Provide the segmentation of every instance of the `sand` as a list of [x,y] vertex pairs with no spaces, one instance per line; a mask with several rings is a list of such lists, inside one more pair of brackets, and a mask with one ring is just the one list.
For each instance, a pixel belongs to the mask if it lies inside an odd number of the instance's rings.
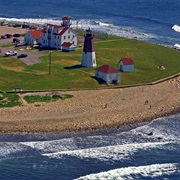
[[[20,94],[23,105],[19,107],[7,108],[0,108],[0,132],[7,133],[16,133],[25,132],[29,133],[40,132],[72,132],[89,130],[113,128],[117,128],[123,125],[132,124],[151,120],[160,117],[180,112],[180,75],[178,77],[153,85],[140,86],[136,87],[112,89],[92,90],[68,91],[60,91],[59,94],[70,94],[74,96],[73,98],[47,103],[41,103],[27,104],[23,99],[24,94]],[[25,29],[4,26],[6,27],[0,26],[0,34],[12,33],[24,33]],[[44,95],[52,93],[37,93]],[[29,96],[32,93],[28,93]]]
[[[73,98],[47,103],[40,103],[28,104],[24,102],[22,97],[27,94],[20,94],[24,106],[9,108],[0,108],[0,132],[26,132],[30,133],[37,132],[72,132],[89,130],[113,128],[117,128],[123,125],[132,124],[151,120],[160,117],[180,112],[180,76],[177,77],[158,84],[135,87],[114,89],[92,90],[68,91],[60,91],[59,94],[70,94],[74,96]],[[50,92],[46,93],[37,93],[44,95],[52,93]],[[26,93],[29,95],[32,93]]]

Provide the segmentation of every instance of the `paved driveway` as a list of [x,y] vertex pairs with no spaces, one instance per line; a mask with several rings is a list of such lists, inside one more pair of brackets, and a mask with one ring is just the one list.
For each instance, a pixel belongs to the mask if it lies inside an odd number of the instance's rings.
[[17,52],[17,56],[10,56],[13,58],[17,58],[18,55],[23,54],[27,54],[28,56],[24,58],[20,58],[18,59],[22,61],[27,65],[31,65],[35,64],[40,63],[39,57],[44,55],[43,54],[43,53],[37,50],[32,50],[20,49],[16,49],[13,47],[9,47],[3,48],[5,47],[0,47],[1,51],[1,54],[4,55],[4,53],[10,50],[16,50]]

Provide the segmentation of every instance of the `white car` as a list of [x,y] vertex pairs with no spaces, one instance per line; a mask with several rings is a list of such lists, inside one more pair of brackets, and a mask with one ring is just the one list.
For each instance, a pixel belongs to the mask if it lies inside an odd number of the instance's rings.
[[8,56],[12,56],[17,55],[17,52],[15,51],[10,51],[12,50],[8,51],[3,55]]

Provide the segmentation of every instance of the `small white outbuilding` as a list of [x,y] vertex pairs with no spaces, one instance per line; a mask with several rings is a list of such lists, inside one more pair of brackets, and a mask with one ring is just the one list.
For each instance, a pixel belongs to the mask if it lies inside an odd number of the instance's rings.
[[101,79],[102,80],[106,82],[104,83],[110,84],[115,83],[119,83],[120,81],[120,71],[108,65],[104,65],[102,66],[101,66],[95,69],[95,76],[97,79]]
[[65,42],[60,46],[62,47],[62,51],[66,52],[75,51],[76,46],[73,44],[69,42]]
[[119,62],[119,70],[122,72],[133,72],[134,70],[134,60],[131,58],[122,58]]

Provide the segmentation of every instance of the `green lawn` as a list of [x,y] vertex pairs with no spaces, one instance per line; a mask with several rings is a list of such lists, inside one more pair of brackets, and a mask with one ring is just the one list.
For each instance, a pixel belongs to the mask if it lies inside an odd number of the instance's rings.
[[[93,68],[84,68],[80,67],[82,55],[82,47],[78,47],[75,52],[68,53],[59,51],[52,51],[52,57],[51,74],[49,74],[49,51],[46,51],[46,56],[40,58],[42,63],[31,66],[27,66],[16,58],[0,56],[0,90],[8,91],[18,87],[24,90],[32,90],[65,89],[97,88],[110,87],[114,87],[114,85],[99,84],[93,77],[95,72]],[[108,64],[118,69],[118,62],[123,57],[133,57],[135,62],[135,71],[132,73],[121,73],[121,83],[118,85],[127,85],[139,83],[143,83],[155,81],[176,74],[180,72],[180,53],[172,49],[157,45],[151,44],[133,39],[128,39],[117,37],[104,35],[101,41],[96,41],[94,44],[96,53],[97,65],[100,66],[104,64]],[[158,66],[164,66],[166,70],[160,70]]]

